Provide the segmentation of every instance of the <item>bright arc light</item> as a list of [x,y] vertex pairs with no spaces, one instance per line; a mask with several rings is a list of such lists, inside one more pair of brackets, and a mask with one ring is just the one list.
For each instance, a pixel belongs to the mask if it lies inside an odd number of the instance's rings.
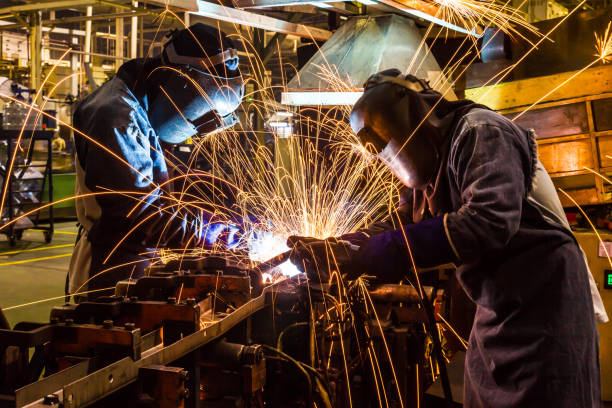
[[[264,262],[290,249],[286,244],[286,238],[280,236],[271,232],[263,231],[265,232],[256,232],[248,242],[249,258],[255,262]],[[288,260],[277,267],[282,274],[290,277],[300,273],[296,266]]]

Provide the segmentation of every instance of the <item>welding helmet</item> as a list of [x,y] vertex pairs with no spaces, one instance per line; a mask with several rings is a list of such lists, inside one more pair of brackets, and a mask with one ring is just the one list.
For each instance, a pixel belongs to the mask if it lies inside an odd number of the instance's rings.
[[162,64],[151,73],[153,87],[156,87],[149,109],[149,116],[151,124],[161,140],[168,143],[180,143],[192,136],[210,134],[234,125],[239,120],[234,112],[241,102],[243,95],[243,79],[238,67],[238,54],[231,41],[225,34],[212,27],[198,23],[186,29],[171,33],[169,41],[165,44],[161,59]]
[[441,131],[434,116],[430,116],[431,106],[428,104],[431,98],[423,98],[429,92],[442,96],[431,89],[427,82],[410,75],[403,75],[399,70],[390,69],[371,76],[364,85],[364,93],[354,105],[350,118],[350,124],[362,144],[374,149],[378,156],[398,179],[409,188],[424,189],[431,183],[440,163],[440,156],[435,135]]

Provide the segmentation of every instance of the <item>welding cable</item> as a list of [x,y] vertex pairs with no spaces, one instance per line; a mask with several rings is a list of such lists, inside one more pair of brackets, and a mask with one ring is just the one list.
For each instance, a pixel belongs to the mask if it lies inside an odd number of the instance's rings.
[[[419,292],[423,294],[423,298],[419,299],[426,312],[430,334],[431,334],[434,348],[439,367],[442,385],[447,407],[450,408],[453,406],[453,398],[448,375],[446,362],[442,351],[441,342],[437,328],[433,306],[433,301],[437,292],[434,289],[431,294],[431,300],[426,293],[421,287]],[[421,285],[420,280],[417,284]]]
[[313,375],[316,383],[317,392],[323,403],[326,408],[333,408],[329,398],[329,391],[325,385],[327,381],[326,380],[321,373],[311,366],[300,361],[294,359],[290,356],[283,352],[270,346],[262,345],[266,348],[272,350],[280,356],[280,358],[290,361],[298,365],[302,369],[308,373],[309,372]]
[[282,344],[282,339],[288,330],[303,326],[308,326],[310,322],[296,322],[284,328],[279,335],[277,341],[277,350],[281,351],[281,353],[283,349]]
[[309,374],[299,361],[296,360],[287,354],[273,347],[268,345],[262,344],[262,347],[267,350],[276,354],[284,360],[291,363],[297,367],[299,371],[303,374],[307,382],[307,402],[306,406],[309,408],[313,406],[312,403],[312,380]]

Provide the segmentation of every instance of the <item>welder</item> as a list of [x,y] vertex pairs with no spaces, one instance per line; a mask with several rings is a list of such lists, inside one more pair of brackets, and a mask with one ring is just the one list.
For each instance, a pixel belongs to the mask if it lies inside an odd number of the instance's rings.
[[164,150],[197,135],[209,135],[237,123],[235,112],[243,97],[243,79],[240,73],[237,50],[227,36],[215,28],[199,23],[188,28],[172,32],[159,57],[131,60],[121,66],[115,76],[80,102],[74,114],[76,164],[76,208],[80,226],[77,241],[70,264],[67,286],[67,293],[88,292],[90,298],[112,292],[101,289],[113,287],[118,280],[141,276],[153,257],[152,249],[163,247],[182,248],[215,244],[219,237],[224,237],[224,244],[232,246],[238,228],[228,221],[216,219],[211,213],[178,201],[172,196]]
[[[597,317],[607,319],[596,289],[592,290],[590,274],[582,251],[573,236],[552,182],[538,159],[534,132],[525,130],[503,116],[468,100],[448,101],[425,81],[396,70],[386,70],[370,77],[364,86],[364,93],[354,106],[350,118],[351,126],[363,144],[377,155],[406,187],[401,208],[397,211],[398,227],[389,229],[373,228],[324,241],[292,236],[288,243],[295,248],[291,260],[313,279],[329,279],[329,271],[338,270],[349,277],[361,274],[374,275],[383,280],[413,282],[414,271],[454,262],[458,279],[466,293],[478,305],[469,340],[464,377],[464,407],[600,407],[599,341],[596,326]],[[596,318],[594,301],[599,312]]]

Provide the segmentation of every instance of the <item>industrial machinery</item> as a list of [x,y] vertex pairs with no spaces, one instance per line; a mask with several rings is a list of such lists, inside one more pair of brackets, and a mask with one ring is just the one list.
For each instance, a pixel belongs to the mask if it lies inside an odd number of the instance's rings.
[[5,319],[0,334],[0,406],[5,407],[218,407],[342,407],[415,406],[425,388],[444,372],[450,342],[440,338],[436,318],[444,315],[445,291],[434,285],[415,288],[407,285],[369,284],[363,278],[343,284],[321,285],[310,283],[301,275],[268,284],[261,283],[260,269],[247,269],[231,264],[222,256],[178,260],[150,268],[148,276],[117,283],[114,295],[52,308],[49,323],[19,323],[10,330]]

